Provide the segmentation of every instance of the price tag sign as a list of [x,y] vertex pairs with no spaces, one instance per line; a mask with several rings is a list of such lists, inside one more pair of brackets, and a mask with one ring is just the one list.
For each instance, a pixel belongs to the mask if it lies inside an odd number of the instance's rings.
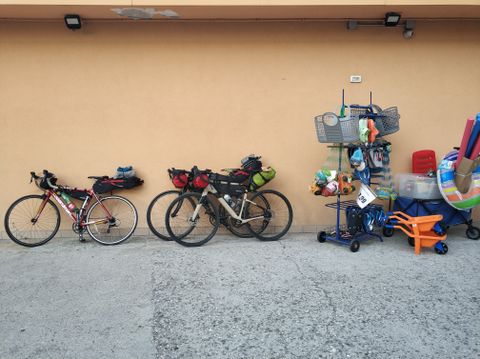
[[369,204],[375,200],[376,196],[375,194],[370,187],[362,183],[359,190],[356,202],[357,202],[357,204],[360,208],[364,208]]

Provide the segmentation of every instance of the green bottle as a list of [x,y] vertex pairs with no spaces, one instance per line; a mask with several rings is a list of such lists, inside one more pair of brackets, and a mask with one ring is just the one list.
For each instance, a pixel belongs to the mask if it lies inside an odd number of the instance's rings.
[[76,205],[73,203],[70,196],[64,192],[61,192],[61,196],[68,209],[72,212],[76,211],[77,209]]

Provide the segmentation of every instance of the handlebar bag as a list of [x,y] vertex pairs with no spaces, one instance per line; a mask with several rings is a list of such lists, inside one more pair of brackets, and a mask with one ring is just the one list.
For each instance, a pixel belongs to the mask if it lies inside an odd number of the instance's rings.
[[172,182],[175,187],[181,189],[181,188],[185,188],[188,184],[188,176],[185,170],[181,170],[173,169],[168,171]]

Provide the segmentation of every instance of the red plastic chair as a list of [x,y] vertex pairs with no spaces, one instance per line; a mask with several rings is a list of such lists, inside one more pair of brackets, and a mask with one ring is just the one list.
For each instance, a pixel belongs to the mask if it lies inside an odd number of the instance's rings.
[[412,156],[412,173],[421,174],[426,174],[430,171],[437,171],[437,165],[435,152],[432,150],[421,150],[413,153]]

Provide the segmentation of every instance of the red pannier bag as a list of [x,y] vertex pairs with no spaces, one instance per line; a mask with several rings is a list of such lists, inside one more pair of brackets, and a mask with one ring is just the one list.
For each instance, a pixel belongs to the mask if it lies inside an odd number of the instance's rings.
[[188,185],[188,175],[186,171],[184,170],[178,170],[174,168],[168,170],[169,175],[174,186],[179,189],[184,188]]

